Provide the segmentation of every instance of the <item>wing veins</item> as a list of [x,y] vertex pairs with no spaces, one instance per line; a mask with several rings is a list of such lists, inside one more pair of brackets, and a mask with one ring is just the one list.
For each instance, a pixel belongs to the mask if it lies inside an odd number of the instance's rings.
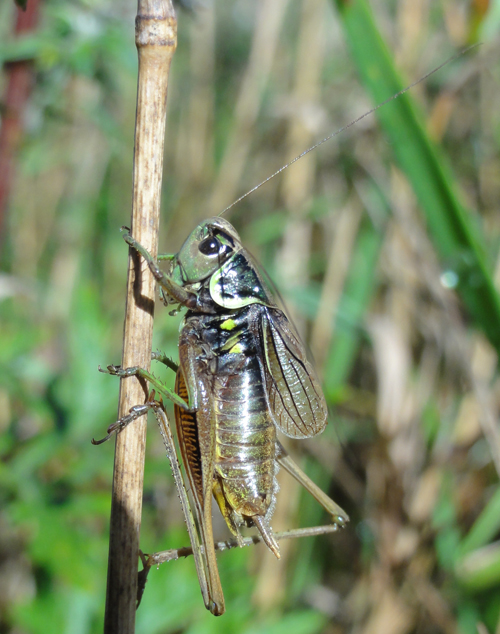
[[[290,394],[292,402],[298,417],[303,425],[298,425],[295,420],[292,416],[288,408],[285,404],[284,400],[279,389],[277,391],[283,404],[283,409],[287,412],[289,416],[296,425],[303,433],[302,428],[304,428],[306,433],[308,432],[307,426],[303,420],[294,398],[288,386],[281,359],[276,347],[275,340],[273,333],[273,329],[277,330],[270,321],[271,331],[271,337],[277,361],[278,361],[282,376],[288,392]],[[290,351],[291,356],[298,361],[294,354]],[[274,377],[272,377],[276,387],[277,384]],[[300,385],[302,385],[302,383],[299,378]],[[294,367],[295,374],[297,373]]]
[[[291,364],[292,367],[295,373],[305,395],[309,404],[310,409],[313,414],[314,421],[316,421],[316,417],[314,411],[307,389],[306,389],[296,368],[295,365]],[[292,355],[296,360],[300,364],[301,364],[304,370],[306,370],[305,369],[302,363],[294,356],[296,355]],[[302,417],[299,412],[299,416],[302,421]],[[306,423],[306,427],[307,429],[307,425]]]

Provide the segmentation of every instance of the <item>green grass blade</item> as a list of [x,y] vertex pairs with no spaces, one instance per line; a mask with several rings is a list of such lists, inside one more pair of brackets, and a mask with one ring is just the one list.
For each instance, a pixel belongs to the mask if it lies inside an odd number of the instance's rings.
[[461,557],[469,553],[474,550],[484,546],[497,535],[500,529],[500,487],[494,494],[472,526],[468,534],[462,541],[459,548],[459,556]]
[[476,592],[496,586],[500,583],[500,542],[495,542],[470,553],[458,561],[455,567],[455,572],[460,583],[471,591]]
[[[384,130],[389,139],[398,163],[410,182],[425,216],[430,235],[444,270],[454,271],[458,279],[457,288],[476,325],[483,329],[493,346],[500,352],[500,300],[487,267],[481,238],[472,229],[470,218],[459,201],[456,185],[444,158],[426,133],[409,94],[404,94],[377,111],[377,115]],[[363,0],[335,0],[352,54],[363,82],[377,105],[405,87],[397,74],[388,49],[379,32],[368,4]]]

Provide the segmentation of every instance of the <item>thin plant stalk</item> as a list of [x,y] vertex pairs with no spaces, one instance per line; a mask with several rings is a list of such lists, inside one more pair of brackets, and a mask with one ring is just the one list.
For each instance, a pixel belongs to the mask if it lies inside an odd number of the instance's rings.
[[[139,61],[138,87],[135,134],[131,234],[156,257],[163,161],[166,104],[169,69],[176,46],[177,23],[171,0],[139,0],[136,21],[136,43]],[[111,515],[105,623],[104,634],[133,634],[135,626],[140,525],[141,521],[146,422],[144,417],[126,428],[116,439]],[[151,356],[155,282],[147,267],[143,267],[135,252],[130,251],[122,362],[122,367],[139,366],[149,369]],[[121,379],[118,418],[124,416],[131,407],[143,402],[147,396],[147,386],[134,377]]]

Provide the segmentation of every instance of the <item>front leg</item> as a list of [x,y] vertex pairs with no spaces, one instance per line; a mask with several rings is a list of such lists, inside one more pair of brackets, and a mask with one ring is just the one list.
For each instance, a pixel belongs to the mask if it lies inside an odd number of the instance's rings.
[[142,368],[138,367],[123,368],[120,366],[112,365],[108,365],[106,370],[103,370],[99,365],[99,371],[105,373],[122,378],[133,376],[147,380],[152,387],[182,409],[188,411],[194,411],[192,407],[187,403],[178,395],[165,385],[150,372]]
[[157,361],[161,363],[176,373],[179,367],[177,363],[176,363],[169,357],[166,354],[159,351],[155,351],[157,352],[152,352],[151,359]]
[[[121,227],[122,235],[127,244],[141,254],[147,263],[153,275],[160,286],[170,297],[180,304],[190,309],[204,311],[211,306],[206,306],[201,297],[197,294],[187,290],[173,281],[167,274],[160,269],[157,262],[143,246],[130,235],[130,230],[126,227]],[[167,259],[173,259],[175,256],[170,257]]]

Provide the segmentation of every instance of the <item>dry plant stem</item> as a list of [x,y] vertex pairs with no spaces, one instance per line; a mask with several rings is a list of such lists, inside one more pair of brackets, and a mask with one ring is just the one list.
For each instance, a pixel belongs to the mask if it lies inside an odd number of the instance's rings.
[[310,347],[318,371],[322,374],[334,332],[336,314],[348,272],[351,259],[362,216],[362,210],[354,198],[340,211],[338,220],[336,224],[334,237],[328,258],[328,263],[315,322],[312,330]]
[[[138,50],[139,68],[134,157],[133,196],[131,234],[155,256],[157,252],[157,242],[164,146],[165,119],[168,78],[171,60],[176,47],[177,24],[171,0],[139,0],[136,22],[136,45]],[[114,467],[105,623],[104,634],[130,634],[134,632],[137,589],[137,578],[142,497],[146,421],[143,417],[117,435]],[[143,266],[135,253],[130,253],[122,364],[126,368],[135,365],[150,368],[155,284],[147,267]],[[133,406],[144,402],[147,397],[147,387],[134,377],[121,379],[119,411],[119,419]]]

